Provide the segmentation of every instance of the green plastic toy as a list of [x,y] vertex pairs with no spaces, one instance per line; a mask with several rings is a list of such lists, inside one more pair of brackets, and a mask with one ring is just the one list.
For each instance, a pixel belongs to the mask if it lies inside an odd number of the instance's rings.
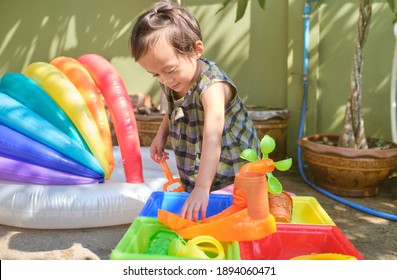
[[272,170],[276,169],[280,171],[285,171],[289,170],[292,165],[292,160],[293,159],[289,158],[275,162],[269,158],[269,154],[275,149],[276,145],[275,141],[272,137],[268,135],[264,135],[260,143],[260,145],[262,156],[260,159],[256,152],[256,151],[250,148],[244,150],[240,155],[240,157],[252,163],[257,163],[255,164],[247,164],[241,168],[241,170],[248,171],[254,171],[261,172],[265,173],[267,177],[268,183],[269,192],[275,194],[280,194],[282,191],[282,185],[278,179],[273,175]]

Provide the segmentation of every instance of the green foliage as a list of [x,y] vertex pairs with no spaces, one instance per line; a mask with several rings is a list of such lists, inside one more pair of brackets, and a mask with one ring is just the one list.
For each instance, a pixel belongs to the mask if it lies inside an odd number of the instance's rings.
[[[237,22],[244,16],[246,9],[248,5],[249,0],[237,0],[237,6],[235,22]],[[218,13],[228,6],[229,4],[232,0],[224,0],[223,5],[217,12]],[[265,8],[266,0],[257,0],[260,7],[264,10],[265,10]]]
[[379,139],[375,144],[378,148],[380,148],[384,146],[385,145],[385,141],[383,139]]
[[[250,0],[235,0],[237,1],[237,5],[236,16],[235,22],[238,22],[244,15],[247,7]],[[397,15],[396,2],[397,0],[386,0],[390,8],[393,13],[393,17],[392,22],[393,24],[397,22]],[[331,0],[307,0],[308,3],[315,3],[314,10],[318,8],[319,6],[325,2]],[[217,12],[218,13],[224,9],[226,7],[233,1],[231,0],[224,0],[223,5]],[[266,0],[257,0],[260,7],[264,10],[265,10]]]

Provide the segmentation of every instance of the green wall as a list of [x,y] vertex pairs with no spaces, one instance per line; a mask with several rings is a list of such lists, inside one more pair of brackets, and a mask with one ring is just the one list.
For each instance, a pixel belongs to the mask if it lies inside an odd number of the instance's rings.
[[[300,114],[303,93],[302,82],[303,40],[303,0],[267,0],[265,12],[259,7],[256,0],[252,1],[243,20],[234,23],[236,8],[234,4],[217,14],[224,0],[184,0],[184,4],[195,14],[201,25],[205,43],[205,56],[216,61],[231,77],[237,85],[245,104],[288,108],[293,116],[289,119],[288,138],[288,155],[295,157]],[[158,83],[148,74],[137,66],[129,55],[128,42],[130,31],[137,16],[154,1],[120,0],[109,1],[105,0],[64,1],[56,0],[0,0],[0,39],[0,75],[9,72],[20,72],[29,64],[36,61],[48,62],[58,56],[77,57],[86,53],[97,53],[110,60],[120,73],[130,94],[143,93],[152,95],[156,104],[160,98]],[[329,0],[313,13],[311,19],[310,45],[309,96],[306,118],[306,133],[339,133],[345,104],[349,90],[349,76],[353,52],[353,43],[357,18],[357,0]],[[364,90],[363,104],[368,135],[391,139],[390,120],[390,77],[394,44],[394,37],[391,23],[392,15],[384,1],[374,1],[373,22],[365,57]]]

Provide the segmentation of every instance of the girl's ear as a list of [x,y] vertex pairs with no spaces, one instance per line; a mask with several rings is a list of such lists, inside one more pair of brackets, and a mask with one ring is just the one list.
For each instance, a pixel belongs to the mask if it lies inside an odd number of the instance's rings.
[[199,40],[195,42],[195,47],[194,45],[195,53],[194,57],[197,59],[198,59],[202,56],[204,49],[204,43],[200,40]]

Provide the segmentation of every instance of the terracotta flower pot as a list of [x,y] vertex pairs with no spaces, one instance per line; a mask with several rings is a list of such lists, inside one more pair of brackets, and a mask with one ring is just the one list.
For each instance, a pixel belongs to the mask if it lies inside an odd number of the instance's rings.
[[392,148],[383,150],[379,149],[356,149],[344,148],[318,143],[325,136],[333,142],[337,141],[338,135],[312,135],[300,139],[298,143],[302,149],[302,153],[315,183],[321,187],[333,193],[341,196],[358,197],[366,197],[378,194],[379,183],[388,178],[397,167],[397,146],[390,142]]
[[293,202],[292,198],[289,193],[285,192],[287,191],[282,191],[282,193],[280,194],[274,194],[270,193],[268,194],[269,200],[270,213],[274,216],[276,222],[290,223],[291,221],[292,210],[293,206]]

